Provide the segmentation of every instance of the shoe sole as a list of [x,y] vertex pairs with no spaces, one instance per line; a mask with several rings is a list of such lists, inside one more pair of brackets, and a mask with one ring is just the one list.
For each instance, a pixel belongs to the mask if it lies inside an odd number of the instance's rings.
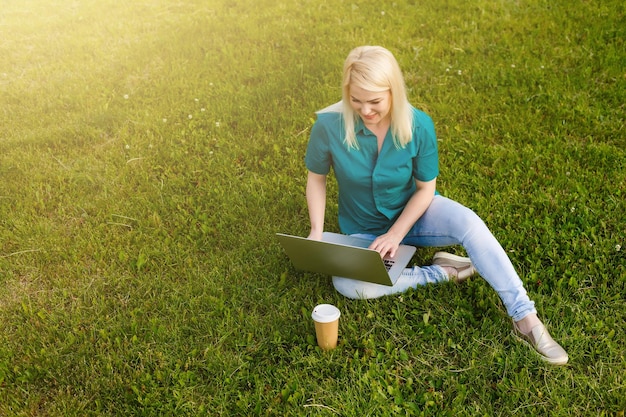
[[[472,265],[470,259],[466,257],[463,257],[447,253],[448,252],[436,252],[433,257],[433,263],[442,266],[449,266],[458,269],[467,267]],[[443,261],[446,263],[440,263],[436,261]]]

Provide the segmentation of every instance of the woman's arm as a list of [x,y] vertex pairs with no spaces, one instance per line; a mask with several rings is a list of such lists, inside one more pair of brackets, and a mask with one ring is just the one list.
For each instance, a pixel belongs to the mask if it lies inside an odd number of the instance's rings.
[[401,214],[386,234],[380,236],[371,243],[370,248],[379,252],[384,258],[387,254],[393,258],[401,242],[410,230],[427,209],[432,201],[436,188],[436,178],[427,182],[416,181],[416,190],[407,203]]
[[308,173],[306,189],[306,196],[311,226],[311,231],[308,237],[317,240],[321,240],[324,227],[325,210],[326,200],[326,175],[317,174],[310,171]]

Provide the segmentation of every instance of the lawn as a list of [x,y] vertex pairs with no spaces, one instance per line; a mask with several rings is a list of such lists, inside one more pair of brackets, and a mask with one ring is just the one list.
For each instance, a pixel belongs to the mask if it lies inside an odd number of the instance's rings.
[[[243,416],[421,416],[624,416],[626,405],[626,108],[626,19],[623,1],[515,0],[354,2],[319,0],[144,0],[121,3],[111,0],[2,0],[0,7],[0,416],[172,415]],[[461,285],[440,284],[377,300],[350,301],[335,292],[329,277],[295,270],[277,242],[274,233],[308,234],[304,154],[315,111],[340,99],[341,66],[349,50],[361,44],[380,44],[393,51],[403,68],[411,102],[431,115],[438,131],[441,164],[438,191],[472,208],[484,219],[509,254],[546,324],[571,357],[567,367],[550,367],[511,336],[511,321],[494,291],[478,276]],[[341,309],[339,347],[327,353],[317,347],[310,313],[317,303],[332,303]],[[336,184],[330,181],[326,230],[337,231]],[[412,263],[428,264],[436,248],[418,248]]]

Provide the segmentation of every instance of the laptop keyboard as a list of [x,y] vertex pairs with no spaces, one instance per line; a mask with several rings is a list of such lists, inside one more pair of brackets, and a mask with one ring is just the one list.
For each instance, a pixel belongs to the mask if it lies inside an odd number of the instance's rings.
[[387,259],[383,259],[383,262],[387,271],[389,271],[395,263],[395,261]]

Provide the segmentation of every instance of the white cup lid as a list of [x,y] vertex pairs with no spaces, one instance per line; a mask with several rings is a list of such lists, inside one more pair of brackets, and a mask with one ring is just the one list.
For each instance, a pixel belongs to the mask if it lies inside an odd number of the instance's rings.
[[312,315],[313,320],[320,323],[327,323],[332,322],[336,320],[340,317],[340,312],[338,308],[332,305],[328,304],[321,304],[316,306],[313,310]]

